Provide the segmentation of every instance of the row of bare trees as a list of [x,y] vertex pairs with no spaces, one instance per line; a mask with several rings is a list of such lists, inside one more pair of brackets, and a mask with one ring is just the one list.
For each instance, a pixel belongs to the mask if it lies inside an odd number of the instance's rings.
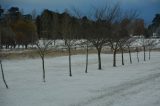
[[[113,55],[113,67],[116,67],[116,54],[120,51],[122,55],[122,65],[124,65],[124,58],[123,54],[126,49],[128,50],[129,55],[130,63],[132,63],[131,50],[132,43],[136,40],[129,35],[144,35],[145,29],[143,20],[141,20],[137,19],[137,12],[135,11],[131,11],[128,13],[122,11],[119,4],[117,4],[112,6],[105,5],[104,7],[98,8],[94,8],[90,16],[85,16],[75,9],[74,12],[74,16],[72,13],[72,15],[67,11],[61,14],[53,12],[49,10],[44,10],[40,16],[38,16],[35,23],[36,23],[37,28],[33,27],[31,31],[34,29],[34,31],[37,30],[37,34],[39,39],[35,43],[38,49],[38,53],[42,60],[43,80],[44,83],[45,81],[45,56],[48,50],[52,46],[52,42],[58,39],[62,39],[65,43],[64,45],[67,49],[68,53],[69,67],[69,76],[72,76],[71,59],[72,50],[74,46],[76,46],[77,42],[81,41],[80,45],[85,45],[86,49],[86,60],[85,73],[88,73],[88,50],[90,46],[94,46],[97,51],[98,59],[98,69],[100,70],[102,69],[101,62],[101,54],[102,50],[105,46],[109,46],[111,48]],[[143,41],[142,46],[143,46],[144,54],[144,62],[145,60],[145,51],[147,45],[149,47],[149,55],[153,46],[154,42],[146,43],[145,42],[147,41]],[[19,33],[23,32],[25,28],[20,29],[18,26],[17,33],[20,32]],[[137,55],[138,63],[139,61],[138,53],[140,48],[136,47]],[[11,26],[16,29],[17,24]],[[25,26],[22,21],[19,25]],[[4,78],[4,84],[5,82],[7,89],[8,87]],[[2,74],[4,77],[3,69],[2,67]],[[1,63],[2,65],[2,61],[0,61]],[[29,31],[26,32],[30,32],[30,29]],[[29,34],[31,33],[26,33]]]
[[[143,35],[144,33],[144,25],[143,20],[137,20],[137,12],[135,11],[131,11],[127,14],[121,11],[120,6],[121,5],[117,4],[113,6],[107,6],[100,8],[94,8],[94,10],[92,14],[92,16],[88,16],[88,17],[81,14],[78,10],[74,9],[74,16],[71,16],[68,11],[63,12],[65,13],[54,15],[56,14],[48,10],[44,11],[43,15],[38,17],[39,19],[38,24],[40,28],[39,33],[43,35],[39,36],[44,36],[42,32],[45,30],[48,33],[52,34],[50,35],[48,34],[47,38],[52,35],[57,34],[59,38],[63,39],[65,43],[64,46],[66,46],[68,52],[69,68],[69,76],[72,76],[71,59],[71,51],[73,47],[77,44],[77,41],[81,41],[81,45],[85,45],[86,49],[86,60],[85,73],[88,73],[88,50],[89,46],[92,46],[96,48],[98,56],[98,69],[100,70],[102,69],[101,62],[101,53],[104,46],[109,46],[111,49],[113,53],[113,67],[116,67],[116,56],[117,52],[121,51],[122,57],[122,65],[124,65],[124,58],[123,54],[125,49],[127,48],[129,55],[130,62],[132,65],[131,48],[132,44],[135,40],[135,38],[133,38],[129,35]],[[46,26],[47,26],[44,20],[44,14],[47,14],[46,18],[47,17],[52,20],[52,19],[56,19],[56,21],[57,21],[55,25],[57,26],[56,31],[48,30],[52,27],[47,28]],[[43,74],[43,78],[45,82],[45,77],[44,72],[45,74],[44,65],[44,59],[41,55],[41,52],[40,55],[42,58]],[[138,46],[136,49],[137,53],[137,58],[139,62],[138,51],[139,51]],[[45,47],[49,47],[48,43],[47,42]],[[40,53],[42,49],[38,46]],[[56,40],[56,36],[55,38],[51,41]],[[50,22],[52,22],[56,22],[52,21]],[[55,17],[57,16],[58,18]]]

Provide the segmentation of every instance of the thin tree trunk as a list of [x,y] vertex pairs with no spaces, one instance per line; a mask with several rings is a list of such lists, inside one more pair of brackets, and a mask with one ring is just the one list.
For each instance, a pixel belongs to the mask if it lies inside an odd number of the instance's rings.
[[3,81],[7,89],[8,89],[8,86],[5,79],[4,74],[2,63],[1,59],[0,61],[1,69]]
[[56,40],[54,40],[54,47],[56,44]]
[[137,60],[139,63],[139,53],[138,48],[136,48],[137,56]]
[[26,45],[25,43],[25,49],[29,48],[28,47],[27,43]]
[[102,69],[101,66],[101,51],[102,50],[98,49],[98,69],[101,70]]
[[122,65],[124,65],[124,59],[123,52],[123,48],[121,48],[121,53],[122,61]]
[[143,46],[144,54],[144,61],[146,61],[145,49],[145,46]]
[[129,56],[130,60],[130,64],[132,64],[132,60],[130,48],[128,45]]
[[65,39],[65,45],[67,45],[67,41]]
[[151,49],[149,49],[149,61],[151,57]]
[[69,54],[69,76],[71,77],[72,76],[71,67],[71,51],[69,46],[68,50]]
[[86,64],[85,73],[88,73],[88,42],[87,42],[86,55]]
[[32,49],[33,47],[33,35],[30,37],[32,38],[31,41]]
[[113,50],[113,67],[116,67],[116,50]]
[[45,77],[45,71],[44,60],[44,56],[42,56],[41,59],[42,59],[42,63],[43,73],[43,82],[46,82]]

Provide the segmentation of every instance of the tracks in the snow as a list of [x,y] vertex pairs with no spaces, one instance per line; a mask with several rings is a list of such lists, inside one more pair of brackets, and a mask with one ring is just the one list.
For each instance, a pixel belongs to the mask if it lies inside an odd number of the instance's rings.
[[[130,92],[127,91],[129,90],[140,85],[145,84],[149,82],[153,82],[155,79],[160,78],[160,73],[157,72],[157,73],[147,75],[147,76],[140,78],[130,81],[127,82],[113,87],[102,89],[96,92],[98,94],[94,97],[92,97],[88,99],[85,101],[81,101],[81,102],[77,104],[73,104],[72,106],[86,106],[88,105],[93,106],[90,104],[94,103],[92,104],[97,103],[101,103],[102,100],[105,100],[106,97],[108,99],[106,99],[107,105],[108,106],[112,105],[114,99],[113,99],[114,97],[119,97],[117,96],[123,95],[123,96],[135,94],[141,91],[142,90],[134,90]],[[109,101],[107,103],[107,100],[109,100],[109,98],[112,98],[112,99],[110,99],[113,101]],[[155,71],[159,71],[160,69],[155,69]]]

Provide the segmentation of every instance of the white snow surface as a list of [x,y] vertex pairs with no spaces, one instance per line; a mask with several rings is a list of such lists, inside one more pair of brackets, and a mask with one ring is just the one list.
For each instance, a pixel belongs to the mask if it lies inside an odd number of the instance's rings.
[[143,62],[143,52],[140,53],[140,62],[138,63],[136,59],[136,54],[132,53],[133,63],[134,64],[130,64],[129,61],[128,54],[125,54],[125,66],[121,66],[121,61],[120,54],[117,55],[117,67],[112,67],[112,54],[102,54],[102,70],[97,70],[97,54],[93,54],[89,55],[89,65],[87,74],[84,73],[85,69],[85,55],[76,55],[72,56],[72,67],[73,77],[69,77],[68,66],[68,58],[67,56],[52,58],[45,58],[46,74],[46,83],[42,82],[42,76],[41,59],[12,60],[4,60],[3,63],[6,80],[9,86],[8,91],[5,87],[2,81],[2,77],[0,75],[0,106],[160,106],[160,52],[152,52],[152,56],[150,62],[147,56],[147,61]]

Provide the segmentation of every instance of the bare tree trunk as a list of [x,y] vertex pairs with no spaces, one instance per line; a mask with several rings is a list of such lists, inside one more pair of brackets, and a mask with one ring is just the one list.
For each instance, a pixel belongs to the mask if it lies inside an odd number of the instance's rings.
[[116,50],[113,50],[113,67],[116,67]]
[[46,78],[45,73],[45,62],[44,58],[45,60],[45,55],[47,51],[48,47],[49,49],[49,45],[50,45],[53,43],[49,40],[42,39],[43,41],[42,45],[39,41],[38,39],[38,42],[35,43],[38,49],[39,56],[41,57],[42,61],[42,67],[43,75],[42,73],[43,82],[46,82],[45,76]]
[[1,69],[3,81],[7,89],[8,89],[8,86],[5,79],[4,74],[2,63],[1,59],[0,61]]
[[149,61],[151,57],[151,49],[149,49]]
[[54,47],[56,44],[56,40],[54,38]]
[[146,61],[145,49],[145,46],[143,46],[144,54],[144,61]]
[[123,53],[123,51],[124,53],[123,48],[121,48],[121,53],[122,61],[122,65],[124,65],[124,58]]
[[43,74],[43,82],[46,82],[45,77],[45,69],[44,62],[45,64],[44,60],[44,56],[41,56],[42,62]]
[[33,49],[33,35],[31,35],[31,43]]
[[101,70],[102,69],[101,64],[101,49],[97,49],[98,51],[98,69]]
[[88,73],[87,69],[88,71],[88,42],[87,42],[86,55],[86,64],[85,73]]
[[69,54],[69,76],[71,77],[72,76],[71,67],[71,51],[69,46],[68,50]]
[[25,43],[25,49],[29,48],[28,47],[27,43],[26,45]]
[[130,64],[132,64],[132,60],[130,48],[128,45],[129,58],[130,58]]
[[64,44],[65,42],[65,45],[67,45],[67,41],[65,40]]
[[138,48],[136,48],[137,56],[137,60],[139,63],[139,52]]

